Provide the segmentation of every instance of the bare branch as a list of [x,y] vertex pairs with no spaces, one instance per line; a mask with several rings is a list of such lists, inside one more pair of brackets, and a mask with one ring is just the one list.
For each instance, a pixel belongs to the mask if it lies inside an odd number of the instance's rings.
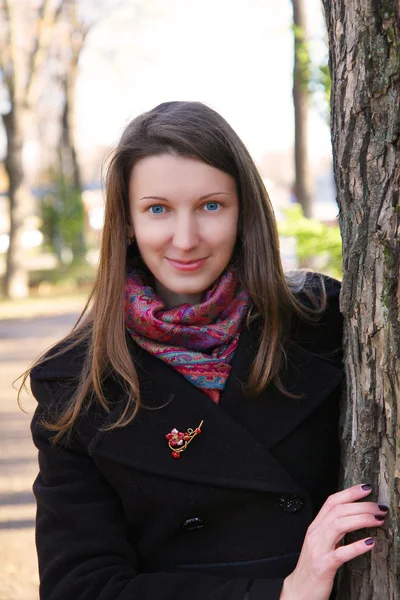
[[0,47],[0,68],[3,74],[4,82],[8,89],[10,96],[14,95],[15,88],[14,57],[14,53],[12,33],[12,20],[11,9],[9,0],[1,0],[1,11],[4,15],[3,24],[5,30],[4,35],[4,39]]
[[27,81],[25,91],[25,102],[28,106],[32,104],[34,95],[34,90],[36,83],[38,74],[46,58],[46,53],[51,41],[51,36],[52,30],[57,22],[62,10],[63,1],[59,2],[58,6],[54,7],[54,4],[49,0],[44,0],[39,10],[37,25],[38,30],[34,41],[34,45],[28,63]]
[[77,64],[79,57],[81,51],[83,47],[85,39],[90,29],[90,25],[79,18],[77,8],[77,4],[76,0],[71,0],[70,5],[70,31],[71,37],[70,41],[73,53],[73,61]]

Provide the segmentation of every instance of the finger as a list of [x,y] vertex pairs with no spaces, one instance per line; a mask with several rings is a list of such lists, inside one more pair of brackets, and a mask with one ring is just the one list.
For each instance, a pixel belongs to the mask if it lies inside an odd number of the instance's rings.
[[321,526],[316,527],[313,529],[310,527],[307,532],[306,539],[313,547],[318,547],[320,552],[329,553],[335,550],[338,544],[346,534],[361,529],[372,527],[378,527],[384,524],[385,515],[381,515],[382,519],[378,520],[375,514],[367,513],[369,514],[363,514],[337,517],[330,520],[326,519]]
[[375,546],[375,542],[374,538],[364,538],[364,539],[354,542],[350,544],[340,546],[334,551],[333,556],[335,563],[339,566],[350,560],[368,552]]
[[358,484],[335,493],[329,496],[323,505],[311,525],[318,525],[333,508],[338,505],[357,501],[369,495],[373,488],[368,484]]
[[345,534],[365,528],[382,526],[384,523],[384,516],[382,520],[377,520],[374,515],[358,515],[354,516],[344,517],[337,521],[336,526],[332,527],[327,531],[325,539],[328,544],[331,542],[334,549],[338,542],[342,540]]
[[367,515],[371,514],[374,515],[385,516],[388,514],[388,510],[382,510],[377,503],[369,502],[352,502],[354,503],[340,504],[335,506],[330,512],[326,514],[323,520],[324,525],[329,523],[338,518],[355,515],[360,515],[362,514]]

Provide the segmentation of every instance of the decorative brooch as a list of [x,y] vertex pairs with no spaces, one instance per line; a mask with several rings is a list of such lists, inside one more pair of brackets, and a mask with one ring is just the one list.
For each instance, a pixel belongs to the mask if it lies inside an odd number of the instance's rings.
[[197,435],[201,433],[201,428],[203,424],[203,419],[199,425],[194,431],[192,428],[188,428],[186,432],[180,432],[175,428],[171,430],[172,431],[165,436],[168,441],[168,445],[172,452],[172,456],[176,459],[180,458],[180,454],[187,449],[189,444]]

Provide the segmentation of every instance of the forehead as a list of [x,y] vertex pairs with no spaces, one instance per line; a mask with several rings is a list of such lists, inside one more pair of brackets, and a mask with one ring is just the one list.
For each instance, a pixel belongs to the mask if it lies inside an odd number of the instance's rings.
[[220,170],[198,159],[189,157],[169,154],[164,154],[140,159],[133,168],[130,179],[130,194],[134,199],[149,195],[170,197],[178,199],[183,196],[200,196],[214,192],[223,192],[236,193],[236,184],[234,178]]

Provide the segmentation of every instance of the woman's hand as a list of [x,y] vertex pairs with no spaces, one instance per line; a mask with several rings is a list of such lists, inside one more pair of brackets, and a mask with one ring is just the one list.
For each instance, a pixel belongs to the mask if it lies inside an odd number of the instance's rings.
[[307,531],[297,565],[294,571],[285,579],[280,600],[328,600],[332,589],[335,575],[338,568],[348,561],[371,550],[375,544],[373,538],[366,538],[347,545],[341,545],[340,543],[345,534],[362,528],[375,527],[383,523],[388,510],[381,510],[378,505],[372,502],[355,502],[365,497],[371,492],[372,487],[368,485],[356,485],[329,496]]

